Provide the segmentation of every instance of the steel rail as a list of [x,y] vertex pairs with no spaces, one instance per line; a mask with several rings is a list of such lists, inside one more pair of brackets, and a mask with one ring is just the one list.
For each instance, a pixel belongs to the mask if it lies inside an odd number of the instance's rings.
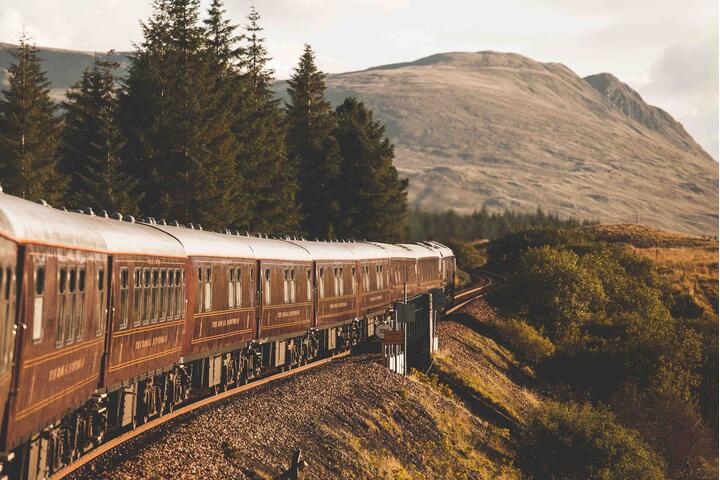
[[321,366],[350,354],[349,350],[333,356],[321,359],[296,368],[265,377],[253,382],[233,388],[224,392],[204,398],[202,398],[146,423],[134,429],[119,435],[91,450],[69,465],[62,468],[50,476],[50,480],[59,480],[74,472],[88,463],[122,444],[143,433],[167,422],[197,409],[214,403],[221,400],[289,376]]

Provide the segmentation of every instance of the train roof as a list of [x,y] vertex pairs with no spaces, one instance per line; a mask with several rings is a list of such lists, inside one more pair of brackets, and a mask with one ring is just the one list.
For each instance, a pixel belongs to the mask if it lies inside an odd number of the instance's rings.
[[169,225],[155,224],[145,224],[146,226],[162,232],[175,238],[181,244],[186,256],[215,257],[225,257],[255,259],[255,254],[246,241],[243,241],[242,237],[197,229]]
[[0,232],[19,243],[35,243],[72,248],[101,251],[106,251],[106,244],[96,225],[81,216],[72,215],[67,212],[44,205],[19,198],[8,194],[0,193]]
[[345,261],[355,261],[361,259],[356,252],[350,248],[348,243],[340,242],[317,241],[301,240],[288,240],[288,242],[301,247],[306,250],[314,261],[328,261],[332,260]]
[[425,242],[419,242],[423,245],[426,245],[439,251],[442,257],[454,257],[453,250],[448,247],[438,242],[432,241],[427,241]]
[[387,250],[376,244],[368,242],[358,242],[356,243],[352,243],[346,244],[362,259],[388,259],[389,255]]
[[438,251],[429,247],[425,245],[417,244],[400,244],[400,246],[412,252],[415,258],[440,258],[440,255]]
[[405,248],[403,246],[392,244],[377,242],[367,242],[373,245],[383,249],[387,254],[388,258],[402,258],[406,259],[417,258],[416,254]]
[[304,248],[289,241],[285,240],[258,237],[238,236],[238,238],[246,242],[253,251],[257,260],[286,260],[311,262],[312,258],[309,252]]
[[122,254],[145,255],[175,257],[186,257],[185,252],[181,244],[175,239],[161,232],[147,228],[142,224],[114,219],[103,216],[74,213],[67,213],[72,219],[74,223],[87,223],[93,226],[97,234],[101,236],[105,245],[104,249],[111,254]]

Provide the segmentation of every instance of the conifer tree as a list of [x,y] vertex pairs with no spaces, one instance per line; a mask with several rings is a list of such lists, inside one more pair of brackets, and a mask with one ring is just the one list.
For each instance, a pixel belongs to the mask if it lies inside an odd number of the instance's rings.
[[266,66],[270,59],[261,34],[263,29],[259,24],[260,16],[255,8],[251,7],[243,45],[241,58],[243,73],[241,78],[242,94],[238,106],[235,131],[240,147],[237,164],[245,186],[251,211],[245,230],[256,231],[271,234],[291,234],[299,231],[299,209],[296,202],[297,186],[297,171],[287,159],[282,112],[272,90],[273,71]]
[[137,214],[139,196],[137,189],[138,181],[124,171],[119,152],[122,144],[116,121],[117,107],[117,86],[114,71],[120,65],[109,60],[96,58],[92,65],[84,70],[81,80],[66,93],[67,100],[64,104],[64,129],[61,137],[60,154],[61,171],[70,178],[70,187],[68,191],[67,200],[70,206],[82,208],[88,206],[113,212]]
[[317,68],[313,52],[310,46],[306,45],[300,61],[288,83],[288,94],[291,102],[286,103],[288,156],[298,168],[299,194],[304,230],[311,236],[334,238],[334,230],[339,220],[339,206],[336,181],[338,177],[340,160],[338,146],[333,136],[334,118],[331,106],[325,99],[325,74]]
[[5,192],[32,200],[44,199],[53,204],[61,199],[66,181],[57,171],[57,149],[60,125],[60,121],[55,115],[56,107],[50,97],[50,84],[42,67],[35,47],[30,45],[28,37],[24,34],[20,38],[19,47],[13,52],[14,62],[8,69],[9,88],[2,91],[3,97],[0,101],[0,178]]
[[337,125],[334,134],[339,146],[342,158],[340,178],[338,182],[342,220],[338,227],[338,234],[350,238],[365,238],[369,240],[399,242],[405,240],[407,233],[407,192],[408,180],[400,179],[393,163],[394,153],[392,144],[385,136],[385,129],[382,124],[374,120],[372,112],[361,102],[353,98],[347,98],[336,110]]
[[222,99],[225,92],[218,88],[217,76],[221,70],[210,66],[218,60],[211,52],[205,28],[199,24],[199,0],[155,0],[153,16],[143,26],[144,40],[133,55],[121,102],[121,124],[128,143],[125,153],[137,177],[141,178],[145,197],[141,206],[144,213],[194,223],[202,223],[214,229],[238,223],[238,208],[244,203],[238,200],[239,189],[235,182],[235,144],[227,105]]

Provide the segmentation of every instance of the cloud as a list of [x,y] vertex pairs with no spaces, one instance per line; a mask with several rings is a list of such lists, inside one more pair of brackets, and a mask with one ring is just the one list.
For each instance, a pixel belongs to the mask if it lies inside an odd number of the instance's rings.
[[719,130],[718,85],[719,72],[718,63],[718,29],[708,29],[699,32],[684,42],[671,45],[665,48],[659,57],[649,70],[647,80],[636,88],[649,101],[672,113],[714,158],[718,159]]

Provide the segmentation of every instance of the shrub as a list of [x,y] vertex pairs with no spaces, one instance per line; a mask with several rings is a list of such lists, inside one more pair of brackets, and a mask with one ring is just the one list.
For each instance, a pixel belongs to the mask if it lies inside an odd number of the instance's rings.
[[510,347],[524,363],[535,365],[551,357],[555,350],[554,344],[533,327],[525,322],[514,319],[494,319],[492,325],[498,337]]
[[619,425],[611,412],[603,407],[595,408],[588,404],[562,404],[551,402],[537,409],[530,421],[520,449],[521,466],[525,472],[537,480],[543,479],[584,480],[644,479],[651,480],[664,478],[664,462],[641,439],[637,432]]
[[461,269],[457,269],[455,273],[455,288],[460,289],[465,287],[470,284],[471,279],[469,274]]
[[447,246],[453,250],[458,268],[467,271],[477,268],[485,263],[485,258],[471,245],[456,241],[448,241]]

